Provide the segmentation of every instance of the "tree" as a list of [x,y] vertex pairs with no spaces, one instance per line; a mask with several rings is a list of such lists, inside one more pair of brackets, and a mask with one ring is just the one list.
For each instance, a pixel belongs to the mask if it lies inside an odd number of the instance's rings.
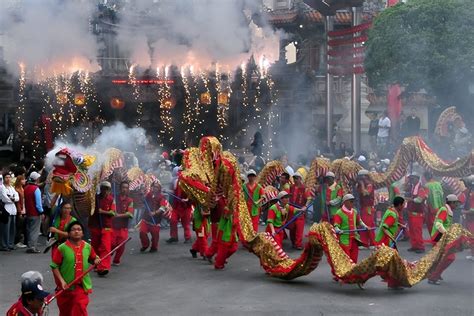
[[389,84],[398,83],[406,87],[407,91],[419,91],[422,87],[430,94],[436,96],[438,103],[443,106],[456,105],[460,111],[474,116],[474,105],[469,90],[474,84],[474,0],[412,0],[405,4],[399,4],[385,10],[375,19],[366,44],[367,52],[365,62],[365,67],[370,86],[376,89]]

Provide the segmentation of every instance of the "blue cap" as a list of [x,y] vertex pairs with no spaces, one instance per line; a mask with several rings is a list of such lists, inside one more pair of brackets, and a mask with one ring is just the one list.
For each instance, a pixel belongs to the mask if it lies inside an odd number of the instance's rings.
[[22,295],[32,295],[34,298],[39,299],[43,299],[47,297],[50,293],[45,291],[44,290],[40,282],[36,280],[27,279],[22,281],[21,288]]

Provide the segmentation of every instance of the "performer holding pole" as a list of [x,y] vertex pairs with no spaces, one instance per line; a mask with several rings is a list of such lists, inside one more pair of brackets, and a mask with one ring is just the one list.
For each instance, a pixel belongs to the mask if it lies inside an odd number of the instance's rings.
[[333,218],[339,208],[344,194],[343,189],[341,185],[335,181],[335,174],[330,171],[325,174],[323,185],[318,188],[318,190],[321,195],[322,210],[323,212],[321,220],[333,223]]
[[52,271],[58,288],[62,293],[57,296],[57,300],[60,316],[79,316],[88,315],[87,308],[89,301],[89,295],[92,291],[92,283],[89,274],[84,275],[81,279],[75,281],[75,276],[81,275],[84,271],[88,271],[91,261],[97,266],[101,261],[91,245],[82,240],[84,235],[82,223],[76,221],[70,224],[67,229],[69,239],[58,247],[58,251],[54,253],[51,265]]
[[[446,204],[438,210],[433,226],[432,230],[431,235],[433,242],[439,241],[442,236],[450,227],[452,223],[453,211],[458,205],[459,201],[456,195],[451,194],[446,197]],[[444,256],[442,260],[434,270],[428,277],[428,283],[435,285],[440,285],[441,275],[444,270],[448,268],[451,263],[455,260],[455,253],[451,253]]]
[[384,245],[388,246],[393,242],[396,249],[396,238],[398,232],[401,225],[399,221],[400,215],[403,210],[405,202],[404,198],[398,196],[393,199],[393,208],[392,206],[387,209],[384,214],[377,232],[375,238],[375,242],[379,245]]
[[295,208],[289,205],[289,196],[288,192],[284,191],[280,191],[277,196],[278,202],[273,205],[269,208],[268,213],[266,232],[271,233],[276,243],[281,247],[284,237],[284,229],[280,229],[284,226],[290,212]]
[[247,172],[247,176],[248,182],[243,186],[243,190],[245,194],[247,205],[252,221],[253,228],[255,232],[258,232],[258,227],[260,216],[260,204],[263,199],[264,195],[264,191],[260,184],[256,183],[257,175],[254,170],[250,170]]
[[[360,209],[359,209],[361,218],[364,223],[371,227],[375,227],[375,213],[374,204],[375,200],[374,193],[375,192],[374,187],[369,177],[369,171],[364,169],[358,172],[357,185],[356,183],[357,193],[359,197]],[[360,237],[363,244],[367,246],[373,247],[374,241],[374,231],[367,231],[365,232],[361,232]]]
[[[164,212],[169,205],[168,202],[161,192],[161,184],[157,179],[152,185],[152,189],[146,196],[144,200],[146,210],[143,215],[140,225],[140,230],[141,252],[145,252],[150,246],[150,253],[156,252],[158,251],[158,247],[161,219]],[[151,236],[151,242],[148,236],[149,233]]]
[[358,257],[358,244],[360,241],[359,233],[356,231],[357,227],[362,226],[367,230],[369,229],[361,219],[357,211],[353,208],[355,197],[351,194],[345,194],[342,200],[343,205],[336,213],[334,217],[334,225],[336,233],[339,235],[339,242],[341,247],[354,263],[357,263]]
[[[112,247],[114,248],[128,238],[128,232],[129,220],[133,219],[134,209],[133,203],[133,199],[129,197],[129,183],[125,181],[120,183],[120,195],[116,196],[117,210],[116,216],[114,217],[112,222],[113,230],[113,238]],[[113,265],[118,266],[121,262],[121,258],[125,251],[125,245],[118,249],[115,253],[113,260]]]

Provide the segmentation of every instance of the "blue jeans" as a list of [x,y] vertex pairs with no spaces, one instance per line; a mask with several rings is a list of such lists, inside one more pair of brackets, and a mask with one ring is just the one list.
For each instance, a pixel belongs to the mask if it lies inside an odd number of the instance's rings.
[[13,248],[15,236],[16,226],[16,215],[10,215],[8,219],[8,222],[4,224],[2,222],[0,225],[1,239],[1,243],[0,247],[3,249]]

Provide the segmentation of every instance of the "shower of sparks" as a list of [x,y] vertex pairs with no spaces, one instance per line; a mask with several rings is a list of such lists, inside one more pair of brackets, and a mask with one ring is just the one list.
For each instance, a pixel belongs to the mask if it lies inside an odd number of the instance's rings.
[[[165,75],[165,82],[164,87],[158,90],[162,90],[159,92],[160,104],[160,116],[163,126],[163,127],[160,131],[162,141],[164,139],[170,136],[169,141],[173,140],[172,139],[172,135],[174,128],[172,122],[171,111],[174,104],[173,100],[171,98],[171,90],[170,86],[168,82],[169,76],[169,66],[166,66],[164,71]],[[162,146],[165,144],[161,144]]]

